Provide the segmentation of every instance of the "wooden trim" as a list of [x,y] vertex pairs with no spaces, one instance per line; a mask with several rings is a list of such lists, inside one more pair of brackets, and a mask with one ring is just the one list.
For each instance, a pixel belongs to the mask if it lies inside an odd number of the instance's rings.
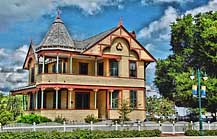
[[121,58],[122,57],[118,55],[108,54],[104,54],[103,53],[102,58],[115,59],[117,59],[119,61]]
[[91,85],[85,85],[69,84],[65,84],[56,83],[52,84],[41,84],[37,85],[37,88],[53,88],[57,87],[62,88],[71,88],[86,89],[90,88],[93,89],[102,89],[106,90],[104,89],[108,90],[106,89],[111,90],[144,90],[144,87],[131,87],[115,86],[107,86]]
[[[140,109],[136,108],[138,109],[133,109],[133,111],[145,111],[145,109]],[[108,109],[108,111],[112,111],[112,110],[116,111],[117,110],[121,110],[119,109]]]
[[35,111],[48,110],[99,110],[97,109],[69,109],[63,108],[59,109],[51,108],[42,108],[44,109],[40,109],[28,110],[24,110],[27,111]]
[[[27,59],[29,56],[30,49],[32,49],[33,49],[33,53],[34,51],[34,50],[32,47],[32,41],[29,45],[29,48],[24,61],[23,68],[24,69],[28,69],[26,68],[25,67],[25,66]],[[32,57],[32,56],[31,55],[31,57]]]
[[147,54],[154,60],[150,62],[156,62],[157,61],[144,47],[131,35],[133,34],[130,34],[122,25],[121,28],[130,36],[131,36],[134,41],[147,53]]
[[73,51],[63,50],[59,49],[59,50],[54,49],[56,50],[48,49],[50,50],[40,50],[36,52],[39,56],[43,55],[47,56],[45,55],[50,53],[54,54],[52,53],[56,54],[60,53],[61,54],[68,54],[70,56],[71,54],[71,56],[79,54],[80,52]]

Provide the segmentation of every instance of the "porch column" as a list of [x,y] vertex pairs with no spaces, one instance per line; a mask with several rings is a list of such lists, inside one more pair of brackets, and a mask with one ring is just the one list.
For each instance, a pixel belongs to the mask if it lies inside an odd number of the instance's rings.
[[64,62],[65,61],[61,60],[61,66],[62,68],[61,73],[63,73]]
[[35,109],[38,109],[38,91],[36,91],[35,94]]
[[110,91],[110,95],[111,93],[110,98],[110,107],[112,110],[112,95],[113,91]]
[[59,73],[59,55],[57,55],[56,61],[57,59],[56,64],[56,73]]
[[97,76],[97,69],[98,71],[97,66],[97,56],[95,59],[95,76]]
[[23,93],[22,98],[22,106],[23,110],[27,110],[25,108],[25,97]]
[[72,56],[70,56],[70,74],[72,74]]
[[59,88],[55,88],[56,92],[56,109],[58,109],[58,98]]
[[69,93],[69,99],[68,104],[69,102],[69,107],[67,108],[72,109],[72,95],[73,89],[71,88],[72,89],[68,89]]
[[41,89],[41,109],[45,108],[44,107],[44,89]]
[[118,93],[118,108],[121,108],[122,98],[122,94],[123,90],[120,90]]
[[96,110],[97,106],[97,95],[98,89],[94,89],[94,107]]
[[43,62],[42,69],[42,73],[46,72],[45,71],[45,56],[43,54]]

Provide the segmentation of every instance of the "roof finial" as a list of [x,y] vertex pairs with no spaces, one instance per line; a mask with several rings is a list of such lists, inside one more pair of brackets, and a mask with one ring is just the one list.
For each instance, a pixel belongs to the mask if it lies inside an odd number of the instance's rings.
[[123,25],[123,21],[122,16],[121,16],[118,23],[118,26],[122,26]]
[[34,44],[33,43],[32,37],[30,37],[30,45]]
[[60,11],[61,12],[59,8],[57,10],[57,15],[56,19],[60,19],[60,13],[61,15]]

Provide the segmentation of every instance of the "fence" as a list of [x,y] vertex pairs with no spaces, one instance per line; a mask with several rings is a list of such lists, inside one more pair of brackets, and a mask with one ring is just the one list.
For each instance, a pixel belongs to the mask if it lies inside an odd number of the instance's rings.
[[[116,122],[112,124],[111,122],[105,123],[106,122],[97,123],[93,124],[92,122],[89,124],[84,123],[76,124],[66,124],[65,122],[62,124],[53,122],[38,124],[32,124],[34,125],[22,123],[16,123],[3,126],[0,128],[0,132],[6,132],[11,131],[9,132],[14,132],[19,131],[17,132],[32,131],[60,131],[64,132],[76,130],[78,129],[83,130],[103,130],[107,131],[112,130],[148,130],[159,129],[162,133],[173,134],[180,133],[184,133],[186,130],[191,129],[199,130],[199,122],[194,122],[196,123],[190,122],[191,123],[182,121],[178,122],[162,122],[164,123],[158,122],[159,123],[149,121],[147,122],[141,122],[139,121],[135,123],[131,122],[128,122],[124,124],[119,124]],[[217,122],[212,123],[208,122],[208,123],[203,122],[203,129],[206,130],[217,130]]]

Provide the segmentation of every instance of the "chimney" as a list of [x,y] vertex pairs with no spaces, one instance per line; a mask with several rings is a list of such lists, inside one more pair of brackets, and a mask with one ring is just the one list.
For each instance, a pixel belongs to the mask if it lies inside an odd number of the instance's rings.
[[134,38],[136,39],[136,35],[135,31],[132,31],[131,34],[133,37]]

